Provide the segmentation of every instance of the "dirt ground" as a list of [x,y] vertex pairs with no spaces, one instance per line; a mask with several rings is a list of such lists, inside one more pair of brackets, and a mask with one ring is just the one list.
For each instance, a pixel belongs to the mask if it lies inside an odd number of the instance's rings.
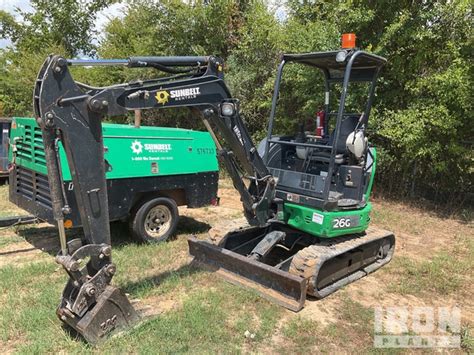
[[[346,287],[323,300],[308,299],[303,310],[296,314],[286,310],[278,310],[278,317],[268,335],[259,345],[250,346],[245,342],[237,349],[256,353],[325,351],[357,352],[359,348],[371,352],[371,340],[369,334],[373,334],[373,326],[364,323],[373,322],[373,308],[398,306],[415,307],[460,307],[464,347],[453,351],[472,351],[472,328],[474,319],[473,284],[473,223],[425,210],[402,203],[396,203],[379,199],[374,201],[373,223],[377,226],[393,231],[396,236],[396,248],[394,260],[384,268]],[[180,208],[181,219],[177,238],[160,247],[160,260],[152,259],[147,267],[136,269],[130,266],[126,275],[117,276],[116,280],[121,286],[147,279],[154,290],[143,292],[130,288],[136,297],[135,304],[146,317],[152,318],[164,314],[170,314],[182,308],[187,297],[201,290],[220,290],[221,286],[214,284],[215,276],[211,273],[195,276],[189,267],[191,259],[188,254],[185,237],[194,234],[203,239],[217,235],[226,229],[231,229],[243,223],[242,212],[239,196],[228,181],[222,181],[219,193],[220,206],[197,209]],[[58,242],[54,228],[44,223],[28,227],[24,226],[0,229],[0,267],[28,265],[51,259],[58,248]],[[167,291],[167,287],[173,289],[172,281],[160,275],[168,273],[178,276],[187,286],[178,293]],[[0,333],[0,344],[12,351],[16,351],[19,337],[5,336],[3,341]],[[3,201],[0,207],[10,213],[19,212]],[[119,254],[118,258],[134,257],[134,247],[130,246],[126,256]],[[324,339],[325,347],[314,347],[316,337]],[[312,333],[300,324],[310,324],[319,330]],[[341,335],[347,337],[347,343],[341,341]],[[65,275],[56,269],[59,278]]]
[[[428,261],[438,252],[446,250],[456,244],[456,239],[460,236],[474,239],[474,229],[472,223],[466,223],[448,217],[444,219],[423,210],[400,203],[389,202],[382,200],[377,200],[373,202],[375,212],[374,225],[392,231],[396,237],[396,254],[395,258],[404,257],[419,261]],[[471,281],[462,289],[453,296],[440,298],[436,297],[421,298],[410,295],[394,294],[387,291],[389,280],[397,277],[387,272],[378,272],[347,286],[344,290],[350,298],[368,307],[404,305],[409,306],[462,306],[465,322],[474,320],[474,303],[470,298],[474,291],[474,285]],[[221,198],[220,207],[214,209],[213,213],[200,209],[189,209],[185,211],[186,215],[216,226],[210,230],[211,237],[245,224],[245,218],[231,218],[240,215],[241,205],[239,197],[231,187],[220,188],[219,194]],[[299,314],[303,316],[308,316],[324,324],[328,324],[336,320],[339,306],[337,297],[328,297],[323,302],[312,299],[307,300],[305,307]],[[472,269],[467,276],[472,280]]]

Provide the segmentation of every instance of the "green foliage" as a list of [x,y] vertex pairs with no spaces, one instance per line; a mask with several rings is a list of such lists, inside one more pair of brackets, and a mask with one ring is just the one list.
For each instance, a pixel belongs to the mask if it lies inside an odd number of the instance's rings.
[[320,20],[337,27],[337,32],[356,32],[359,46],[388,58],[389,62],[382,74],[370,123],[373,129],[372,140],[379,148],[379,164],[377,177],[379,189],[397,196],[424,196],[439,202],[469,202],[469,193],[472,189],[474,180],[472,141],[474,134],[472,98],[472,10],[469,1],[462,0],[452,1],[348,1],[338,2],[315,0],[289,0],[288,5],[291,17],[308,28]]
[[[96,33],[93,26],[97,13],[115,1],[32,0],[33,13],[19,12],[17,18],[0,10],[0,37],[11,39],[13,47],[0,52],[0,115],[31,115],[31,93],[37,70],[46,55],[52,52],[72,56],[97,53],[102,58],[124,58],[135,55],[219,55],[226,61],[226,79],[235,97],[240,99],[243,116],[256,141],[264,137],[269,113],[276,69],[281,53],[288,53],[331,50],[339,47],[339,35],[344,32],[356,32],[360,47],[388,58],[389,62],[382,74],[370,122],[372,140],[379,147],[378,190],[398,196],[423,196],[439,201],[462,202],[472,189],[474,177],[472,143],[474,132],[472,116],[472,8],[468,0],[444,1],[368,1],[288,0],[283,3],[287,12],[285,20],[278,20],[266,1],[204,0],[183,1],[179,0],[133,0],[127,2],[122,18],[111,19],[106,27],[100,45],[94,40]],[[323,82],[320,73],[295,65],[286,65],[277,112],[278,122],[276,129],[279,133],[293,133],[300,123],[312,118],[323,102]],[[103,68],[73,68],[75,79],[95,85],[105,85],[155,76],[157,71],[107,67]],[[144,113],[144,123],[202,129],[200,122],[187,110],[163,110]],[[130,121],[132,117],[122,117],[119,122]],[[358,104],[349,98],[351,108]],[[353,93],[363,88],[351,87]]]
[[[204,1],[197,1],[185,2],[178,0],[167,0],[158,2],[150,1],[134,1],[128,6],[126,16],[122,19],[116,19],[111,21],[106,28],[105,38],[98,52],[101,57],[108,58],[121,58],[137,55],[217,55],[226,60],[230,53],[240,42],[241,28],[244,24],[246,12],[250,6],[250,2],[242,1],[225,0],[208,2]],[[152,110],[143,113],[145,124],[157,124],[176,127],[198,128],[203,129],[201,122],[187,110]],[[139,71],[120,68],[108,68],[105,70],[101,69],[102,73],[93,77],[99,80],[100,84],[112,82],[127,81],[138,79],[137,74],[141,79],[157,75],[155,71]]]
[[38,50],[50,46],[60,46],[64,47],[68,55],[74,56],[79,53],[90,54],[95,47],[92,41],[95,34],[94,27],[95,16],[97,12],[108,6],[112,0],[85,1],[65,0],[31,0],[30,4],[34,11],[28,12],[17,9],[17,15],[23,19],[19,22],[15,22],[12,16],[4,13],[0,14],[1,34],[3,38],[10,38],[15,46],[26,51]]
[[273,87],[274,73],[281,50],[280,45],[283,29],[281,25],[268,11],[263,2],[256,1],[251,4],[243,17],[244,23],[239,32],[240,42],[227,60],[228,73],[227,81],[234,95],[241,101],[243,116],[248,125],[249,131],[258,136],[265,129],[271,101]]
[[471,94],[472,80],[470,59],[468,53],[469,43],[472,32],[469,19],[471,14],[466,1],[409,4],[400,10],[374,47],[377,52],[389,58],[390,63],[384,74],[384,79],[379,92],[379,114],[375,122],[378,144],[384,147],[385,163],[380,167],[378,179],[395,192],[415,195],[417,191],[430,198],[440,201],[450,199],[462,203],[466,192],[471,191],[473,181],[472,158],[472,138],[474,131],[472,116],[472,98]]
[[51,53],[65,54],[64,48],[57,46],[46,46],[33,52],[27,51],[6,50],[0,53],[0,116],[8,116],[12,115],[25,116],[32,114],[32,94],[35,81],[38,71],[46,57]]
[[16,20],[14,16],[0,10],[0,38],[11,39],[12,47],[0,50],[0,116],[9,116],[13,115],[26,116],[32,114],[32,93],[36,76],[41,65],[47,56],[52,53],[68,56],[75,56],[81,54],[91,54],[96,49],[93,40],[95,35],[94,24],[97,13],[113,1],[108,0],[92,1],[58,0],[32,0],[30,4],[34,12],[25,12],[18,9],[16,15],[21,20]]

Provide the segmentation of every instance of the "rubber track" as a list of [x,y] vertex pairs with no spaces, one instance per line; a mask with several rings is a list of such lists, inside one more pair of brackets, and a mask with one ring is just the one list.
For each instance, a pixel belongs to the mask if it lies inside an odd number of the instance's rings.
[[[344,286],[378,269],[390,261],[393,255],[395,243],[395,238],[391,232],[373,227],[369,227],[365,235],[348,237],[339,237],[328,239],[321,239],[321,243],[309,246],[301,250],[294,256],[290,266],[289,272],[302,277],[308,280],[307,293],[318,298],[323,298]],[[391,242],[390,249],[386,257],[366,266],[351,274],[320,290],[315,289],[317,276],[322,265],[328,260],[345,253],[350,250],[357,248],[365,244],[384,238],[389,238]]]

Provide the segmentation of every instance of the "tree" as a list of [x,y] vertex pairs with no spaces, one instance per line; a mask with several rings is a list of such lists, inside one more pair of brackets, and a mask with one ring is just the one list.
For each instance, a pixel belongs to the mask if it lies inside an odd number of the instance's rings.
[[472,10],[469,1],[462,0],[448,1],[392,1],[388,0],[364,1],[289,0],[288,5],[291,18],[308,27],[324,23],[335,25],[339,33],[356,32],[358,39],[358,46],[386,57],[389,61],[383,72],[378,89],[371,121],[372,139],[379,147],[378,187],[399,196],[422,196],[439,201],[454,199],[461,202],[472,190],[474,177],[472,166],[473,157],[472,146],[473,129],[471,88],[472,84]]
[[19,115],[23,116],[32,114],[32,92],[37,72],[45,58],[52,53],[60,54],[71,57],[81,54],[92,54],[96,47],[94,43],[95,30],[94,24],[98,11],[103,10],[112,0],[89,1],[61,0],[32,0],[30,4],[33,8],[33,12],[16,11],[20,21],[4,11],[0,11],[0,37],[4,39],[10,39],[12,43],[11,47],[0,51],[0,115]]
[[[0,52],[0,114],[26,114],[31,111],[31,93],[38,68],[47,54],[52,52],[72,56],[85,53],[92,56],[95,48],[101,58],[125,58],[135,55],[219,55],[226,61],[226,80],[236,98],[240,99],[242,112],[251,133],[257,141],[265,135],[276,70],[281,54],[331,50],[339,47],[339,36],[345,32],[356,32],[359,46],[389,59],[378,85],[369,127],[372,142],[376,143],[380,152],[377,179],[379,189],[399,197],[404,195],[423,196],[440,201],[467,196],[473,185],[474,178],[472,140],[474,133],[472,115],[472,10],[469,0],[408,1],[374,0],[288,0],[283,2],[287,12],[284,20],[277,19],[265,0],[129,0],[123,18],[110,20],[101,43],[94,42],[94,23],[97,12],[113,1],[32,0],[33,14],[18,13],[24,20],[19,22],[11,15],[0,11],[0,37],[11,39],[14,47]],[[323,101],[322,79],[317,71],[289,63],[285,68],[278,108],[279,123],[276,128],[282,133],[294,133],[298,123],[313,117]],[[158,71],[107,67],[103,68],[73,68],[75,78],[96,85],[104,85],[161,75]],[[145,114],[145,123],[196,128],[202,128],[188,110],[163,110]]]
[[72,0],[31,0],[30,4],[34,11],[28,12],[17,9],[17,14],[22,21],[15,21],[14,17],[4,11],[0,11],[0,37],[10,39],[15,47],[19,50],[32,51],[41,49],[50,46],[62,46],[71,57],[80,53],[85,54],[91,54],[95,48],[94,39],[97,34],[94,23],[98,12],[107,7],[113,0],[78,1]]
[[[224,59],[228,73],[232,73],[231,63],[228,59],[242,43],[242,37],[247,35],[244,30],[250,13],[258,8],[259,13],[265,12],[268,18],[272,18],[261,1],[226,0],[206,1],[194,1],[166,0],[158,2],[142,0],[131,2],[124,18],[112,20],[106,28],[105,39],[98,51],[101,57],[108,58],[121,58],[137,55],[216,55]],[[192,116],[189,110],[155,110],[144,112],[144,123],[193,128],[201,128],[200,120]],[[96,77],[102,85],[112,78],[113,82],[126,81],[160,75],[154,70],[129,70],[122,68],[106,68]],[[243,83],[237,86],[242,87]]]

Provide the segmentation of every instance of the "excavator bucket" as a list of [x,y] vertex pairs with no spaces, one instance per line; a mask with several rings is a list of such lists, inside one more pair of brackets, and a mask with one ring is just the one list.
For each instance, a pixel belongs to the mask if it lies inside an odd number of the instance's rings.
[[[331,239],[320,239],[285,226],[275,223],[265,227],[250,227],[228,233],[218,245],[192,237],[188,238],[189,251],[196,262],[219,274],[232,283],[254,290],[265,298],[295,312],[300,311],[304,306],[307,294],[319,299],[323,298],[344,286],[357,280],[378,269],[390,261],[394,253],[395,239],[392,233],[376,228],[371,227],[363,234]],[[275,232],[285,234],[284,238],[280,239],[273,244],[265,246]],[[262,250],[262,244],[267,251],[260,254],[260,260],[256,260],[255,253]]]
[[[82,246],[81,239],[74,239],[68,242],[68,255],[59,254],[56,258],[56,262],[63,266],[70,277],[64,289],[59,307],[56,312],[59,319],[73,329],[90,344],[98,344],[112,334],[119,332],[136,324],[140,320],[139,316],[122,290],[110,284],[113,276],[116,272],[116,267],[111,260],[111,247],[106,244],[89,244]],[[84,260],[88,260],[86,265]]]
[[57,310],[58,317],[65,323],[72,328],[79,334],[89,343],[94,345],[103,341],[110,335],[131,327],[137,324],[139,320],[139,316],[124,293],[119,289],[111,285],[107,285],[104,291],[97,299],[97,303],[81,317],[74,315],[69,311],[67,300],[64,296]]

